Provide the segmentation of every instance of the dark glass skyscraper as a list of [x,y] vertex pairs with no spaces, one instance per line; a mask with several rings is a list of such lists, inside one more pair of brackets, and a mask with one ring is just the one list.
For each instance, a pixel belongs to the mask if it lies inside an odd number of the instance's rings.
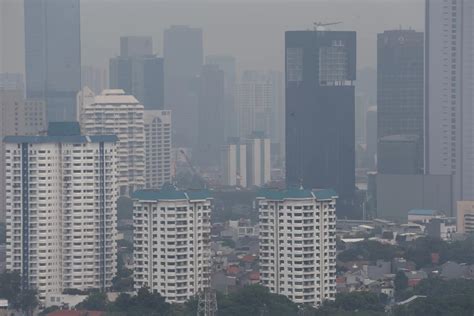
[[117,88],[122,89],[128,94],[135,96],[141,104],[143,104],[146,110],[159,110],[164,109],[164,66],[163,59],[152,54],[152,41],[151,37],[141,37],[134,36],[130,37],[121,37],[121,51],[120,56],[110,59],[109,79],[111,88]]
[[286,176],[287,184],[302,185],[307,188],[333,188],[339,193],[338,210],[347,213],[353,203],[355,184],[355,92],[354,81],[356,77],[356,32],[337,31],[288,31],[285,35],[286,57]]
[[76,119],[76,94],[81,88],[81,59],[80,36],[80,0],[24,0],[25,43],[26,93],[29,99],[41,99],[47,103],[47,115],[48,121],[72,121]]
[[[423,122],[424,100],[424,38],[423,33],[412,30],[393,30],[378,34],[377,41],[378,50],[377,77],[378,143],[385,141],[388,136],[393,137],[397,135],[406,141],[407,137],[413,142],[418,142],[412,145],[418,148],[418,153],[414,158],[417,166],[415,173],[423,173],[423,132],[424,126]],[[383,170],[399,170],[397,159],[390,159],[391,155],[388,144],[393,144],[393,140],[382,146],[378,146],[378,166],[384,166]],[[381,150],[389,150],[389,153],[382,153]],[[411,166],[404,173],[413,170]],[[390,160],[395,164],[392,169]],[[386,157],[389,161],[380,161]]]

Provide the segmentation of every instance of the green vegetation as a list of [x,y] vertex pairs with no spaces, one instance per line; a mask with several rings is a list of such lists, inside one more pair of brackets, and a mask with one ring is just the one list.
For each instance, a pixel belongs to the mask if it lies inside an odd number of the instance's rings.
[[354,244],[348,249],[341,252],[338,256],[338,260],[344,262],[361,260],[374,261],[379,259],[389,261],[396,257],[402,257],[415,263],[418,269],[432,265],[432,253],[438,253],[440,257],[440,264],[449,261],[454,261],[460,263],[474,264],[474,235],[462,241],[449,242],[429,237],[419,238],[411,242],[404,243],[399,246],[390,245],[386,244],[382,244],[376,241],[367,240]]
[[16,272],[5,272],[2,274],[0,274],[0,297],[8,300],[10,308],[20,311],[27,315],[31,315],[33,311],[38,305],[38,301],[36,297],[36,292],[33,290],[21,290],[21,280],[20,275]]
[[366,240],[361,242],[357,243],[350,248],[342,252],[338,256],[338,260],[344,262],[362,260],[375,261],[379,259],[384,260],[391,260],[394,258],[403,254],[402,250],[399,247],[391,245],[383,244],[376,241]]
[[334,316],[357,315],[372,316],[385,315],[385,305],[387,302],[387,296],[383,294],[377,294],[369,292],[353,292],[349,293],[337,293],[335,301],[331,302],[331,301],[324,303],[323,306],[311,313],[306,312],[305,315],[323,316]]
[[474,281],[462,279],[452,280],[443,280],[438,278],[424,279],[412,290],[408,290],[407,297],[414,295],[422,295],[427,297],[425,298],[421,297],[405,305],[396,307],[393,314],[397,316],[422,316],[426,315],[443,316],[452,316],[474,315]]
[[218,295],[218,316],[241,316],[260,315],[283,316],[287,316],[298,315],[298,306],[294,303],[284,296],[270,293],[265,287],[258,285],[251,285],[243,288],[236,292],[226,296],[222,295]]

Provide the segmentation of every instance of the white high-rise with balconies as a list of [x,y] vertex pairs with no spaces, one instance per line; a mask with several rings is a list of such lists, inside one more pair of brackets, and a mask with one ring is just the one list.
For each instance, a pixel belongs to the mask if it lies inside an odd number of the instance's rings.
[[261,283],[273,293],[284,295],[297,304],[308,304],[316,307],[326,300],[334,300],[336,292],[336,220],[335,211],[337,195],[333,190],[316,190],[312,191],[292,188],[284,191],[270,190],[262,190],[257,196],[257,202],[259,214],[259,237],[260,245],[259,258]]
[[135,190],[143,188],[145,184],[145,144],[144,121],[144,108],[134,96],[130,95],[126,95],[124,91],[120,89],[112,89],[110,90],[104,90],[101,95],[95,96],[93,103],[85,102],[82,106],[81,127],[85,134],[90,135],[102,135],[109,134],[118,136],[117,149],[117,158],[118,184],[121,195],[129,195]]
[[171,132],[171,111],[167,110],[146,110],[144,117],[145,123],[144,127],[145,133],[145,170],[146,188],[160,189],[165,183],[170,183],[172,179],[171,172],[171,151],[172,147]]
[[249,186],[262,186],[271,181],[271,157],[270,138],[265,137],[264,132],[253,132],[247,141],[247,181]]
[[112,280],[116,273],[116,208],[117,192],[116,169],[116,139],[115,135],[89,136],[82,136],[77,123],[50,123],[47,136],[9,136],[5,137],[6,193],[6,269],[10,271],[18,271],[22,277],[22,289],[36,289],[42,301],[47,294],[60,294],[66,289],[76,289],[83,290],[95,288],[103,290],[110,288]]
[[233,138],[229,138],[227,145],[223,148],[223,159],[222,164],[224,185],[235,186],[243,187],[243,188],[247,187],[247,147],[246,143],[241,142],[240,138],[236,137],[231,137]]
[[166,298],[169,303],[183,303],[210,285],[210,216],[212,205],[212,199],[208,192],[202,191],[177,191],[173,186],[165,186],[160,190],[142,190],[133,193],[134,208],[133,212],[134,230],[134,286],[136,290],[146,286],[152,291],[156,291]]

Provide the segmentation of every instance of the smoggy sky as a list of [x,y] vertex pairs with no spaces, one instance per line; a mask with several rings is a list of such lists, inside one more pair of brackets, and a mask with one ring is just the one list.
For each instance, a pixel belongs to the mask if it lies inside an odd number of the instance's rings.
[[[118,54],[119,46],[119,36],[124,35],[149,35],[153,37],[155,53],[162,55],[163,30],[172,24],[183,24],[204,28],[204,54],[229,54],[236,57],[239,69],[282,69],[284,52],[284,31],[311,29],[314,21],[329,22],[342,21],[343,23],[329,28],[333,30],[356,30],[358,39],[358,68],[376,65],[376,34],[388,29],[411,28],[422,31],[424,23],[424,0],[316,0],[303,2],[295,0],[261,0],[257,1],[241,0],[222,0],[216,1],[194,0],[175,0],[171,1],[149,0],[81,0],[82,60],[83,65],[92,65],[104,68],[108,67],[108,58]],[[0,72],[24,72],[22,0],[0,0]]]

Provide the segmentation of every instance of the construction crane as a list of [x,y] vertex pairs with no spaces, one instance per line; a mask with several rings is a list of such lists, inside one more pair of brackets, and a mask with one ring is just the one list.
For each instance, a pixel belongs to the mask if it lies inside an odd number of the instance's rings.
[[319,22],[313,22],[313,25],[314,31],[322,31],[326,30],[325,26],[337,25],[343,23],[340,21],[336,22],[325,23]]
[[206,189],[207,187],[208,189],[209,185],[206,179],[197,171],[192,163],[191,159],[189,157],[183,149],[180,149],[179,152],[185,159],[187,164],[191,170],[194,176],[198,177],[203,184]]

